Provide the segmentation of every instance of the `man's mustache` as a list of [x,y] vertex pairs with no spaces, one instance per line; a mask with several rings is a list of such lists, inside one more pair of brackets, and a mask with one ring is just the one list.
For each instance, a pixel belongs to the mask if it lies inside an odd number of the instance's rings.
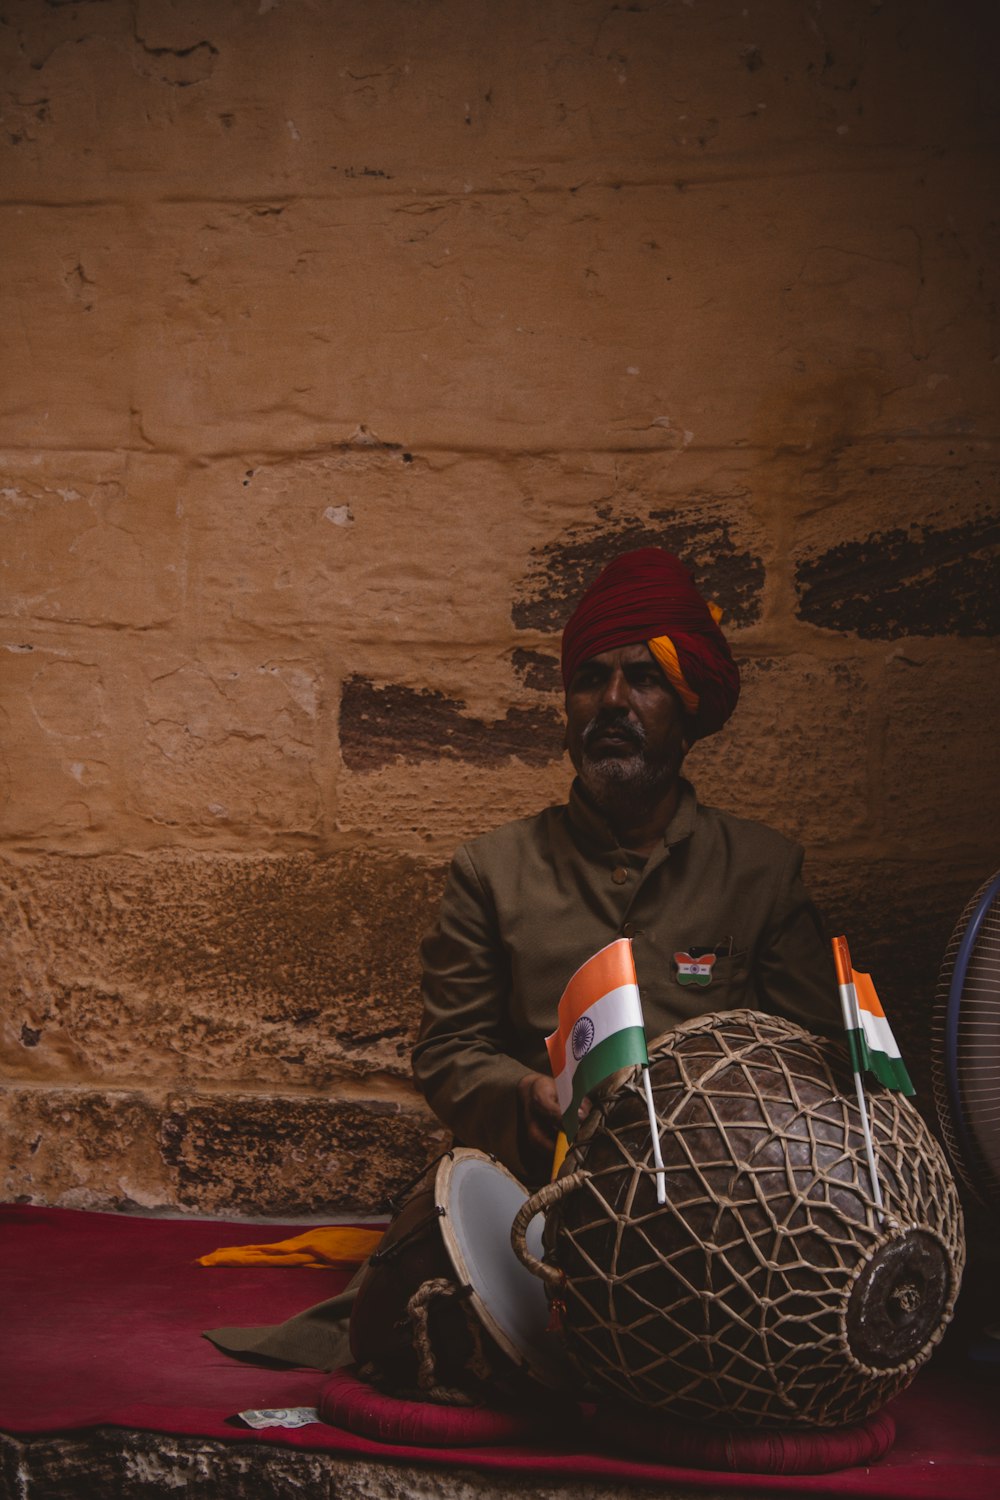
[[639,750],[644,748],[646,741],[646,735],[642,726],[631,722],[623,715],[615,714],[597,713],[583,729],[582,739],[583,749],[589,750],[591,742],[598,734],[613,730],[615,734],[629,741]]

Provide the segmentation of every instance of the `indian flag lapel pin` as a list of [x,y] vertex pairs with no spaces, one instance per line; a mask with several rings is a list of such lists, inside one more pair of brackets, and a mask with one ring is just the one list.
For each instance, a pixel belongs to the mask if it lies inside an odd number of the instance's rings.
[[688,952],[676,952],[673,956],[677,971],[677,983],[686,986],[694,985],[705,987],[711,983],[713,966],[716,958],[715,953],[707,953],[696,957]]

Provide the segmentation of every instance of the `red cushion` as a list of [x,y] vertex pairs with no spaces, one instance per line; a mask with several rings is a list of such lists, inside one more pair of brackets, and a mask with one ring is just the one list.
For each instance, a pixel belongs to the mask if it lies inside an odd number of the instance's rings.
[[321,1391],[318,1409],[324,1421],[359,1435],[390,1444],[426,1447],[474,1447],[516,1443],[539,1438],[542,1428],[541,1418],[527,1411],[445,1405],[397,1398],[383,1393],[358,1378],[350,1366],[334,1371]]
[[828,1429],[730,1429],[720,1426],[701,1426],[627,1408],[597,1408],[589,1431],[595,1446],[610,1447],[631,1458],[653,1460],[673,1466],[745,1473],[791,1474],[818,1474],[875,1462],[889,1451],[895,1439],[895,1420],[883,1410],[859,1424]]
[[320,1416],[329,1424],[389,1445],[435,1448],[538,1444],[550,1447],[562,1437],[579,1439],[583,1431],[593,1449],[614,1449],[634,1460],[650,1460],[672,1466],[741,1473],[786,1474],[824,1473],[877,1461],[889,1451],[896,1437],[893,1418],[883,1411],[856,1425],[832,1429],[742,1430],[699,1426],[631,1408],[588,1407],[575,1418],[556,1402],[546,1411],[453,1406],[403,1399],[380,1392],[346,1367],[331,1374],[318,1400]]

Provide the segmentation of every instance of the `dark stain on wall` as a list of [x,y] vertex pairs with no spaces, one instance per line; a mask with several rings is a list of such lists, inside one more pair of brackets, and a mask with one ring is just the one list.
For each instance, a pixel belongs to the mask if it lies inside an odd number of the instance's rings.
[[541,765],[559,759],[562,753],[562,717],[555,709],[539,706],[509,708],[503,718],[490,722],[468,715],[465,704],[434,690],[417,690],[394,683],[380,688],[364,676],[353,676],[344,683],[340,717],[340,739],[343,762],[350,770],[373,770],[399,760],[411,763],[448,758],[489,765],[515,757],[528,764]]
[[915,524],[840,543],[813,560],[800,562],[796,574],[800,617],[807,622],[867,639],[893,640],[902,636],[986,636],[1000,633],[1000,519],[985,515],[952,527],[938,529]]
[[519,648],[513,651],[511,658],[514,672],[526,688],[542,692],[562,692],[562,678],[559,658],[545,653]]
[[723,627],[749,626],[760,617],[764,569],[762,559],[736,546],[727,520],[712,516],[679,519],[675,511],[651,511],[647,518],[601,516],[599,523],[569,529],[561,538],[536,551],[532,566],[522,580],[511,610],[512,621],[518,628],[559,632],[583,592],[609,562],[621,554],[640,547],[659,546],[677,554],[688,567],[699,590],[724,609]]

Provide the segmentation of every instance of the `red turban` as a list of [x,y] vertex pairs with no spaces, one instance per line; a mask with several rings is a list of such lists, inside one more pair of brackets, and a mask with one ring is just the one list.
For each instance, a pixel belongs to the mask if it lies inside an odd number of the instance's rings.
[[720,729],[736,707],[740,687],[739,672],[717,621],[722,614],[704,601],[677,556],[651,546],[622,555],[609,564],[582,597],[565,628],[562,639],[562,676],[567,689],[577,667],[591,656],[641,642],[647,644],[682,703],[696,740]]

